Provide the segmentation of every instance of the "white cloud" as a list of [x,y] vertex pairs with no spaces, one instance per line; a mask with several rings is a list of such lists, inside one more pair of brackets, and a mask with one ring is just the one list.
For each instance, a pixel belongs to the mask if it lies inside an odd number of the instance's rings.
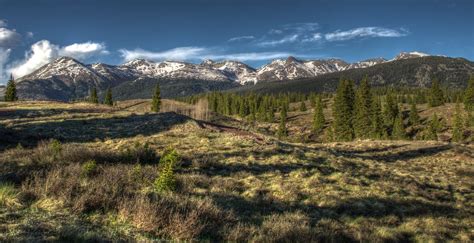
[[315,34],[311,34],[313,35],[309,37],[303,39],[302,42],[316,42],[322,40],[322,34],[320,33],[313,33]]
[[10,70],[15,77],[21,77],[30,73],[42,66],[48,63],[58,56],[59,50],[59,46],[51,44],[48,40],[43,40],[33,44],[31,47],[31,52],[26,55],[24,60],[15,64]]
[[297,41],[299,36],[298,34],[291,34],[293,35],[284,36],[283,38],[276,40],[266,40],[258,43],[257,45],[262,46],[272,46],[279,45],[283,44],[290,43]]
[[202,59],[207,59],[226,60],[247,61],[254,61],[267,60],[286,57],[296,55],[291,53],[285,52],[251,52],[249,53],[241,53],[221,54],[204,56]]
[[144,59],[156,61],[171,60],[187,61],[192,60],[203,60],[207,59],[222,60],[250,61],[267,60],[291,56],[297,54],[285,52],[259,52],[237,53],[226,53],[214,48],[194,47],[180,47],[160,52],[154,52],[141,49],[130,50],[122,49],[120,51],[124,61],[129,61],[137,59]]
[[8,61],[11,50],[12,49],[6,49],[0,48],[0,81],[3,81],[8,79],[8,74],[5,69],[5,66]]
[[403,29],[400,31],[392,29],[385,28],[379,27],[359,27],[361,28],[356,28],[345,31],[337,31],[330,33],[325,34],[325,39],[329,41],[341,41],[348,40],[360,37],[401,37],[407,35],[407,31]]
[[7,25],[7,24],[6,20],[4,20],[0,19],[0,27],[6,27]]
[[26,36],[29,38],[33,38],[34,37],[34,33],[30,31],[28,32],[26,32]]
[[14,30],[9,29],[2,27],[0,29],[0,47],[6,48],[13,47],[17,45],[21,42],[21,35],[19,34]]
[[33,44],[30,51],[25,54],[24,60],[16,62],[10,65],[9,70],[16,77],[22,77],[34,71],[44,65],[52,61],[60,56],[67,56],[81,60],[84,60],[94,56],[108,54],[104,44],[91,42],[77,43],[63,47],[53,44],[47,40],[42,40]]
[[319,24],[315,22],[309,22],[305,23],[299,23],[289,24],[283,25],[283,29],[288,31],[292,31],[298,33],[304,33],[311,32],[315,31],[319,29]]
[[63,47],[59,50],[59,55],[62,56],[67,56],[83,60],[92,57],[92,56],[103,55],[109,54],[110,53],[106,50],[106,46],[102,43],[96,43],[92,42],[88,41],[90,42],[80,43],[76,43]]
[[180,47],[160,52],[156,52],[148,51],[141,49],[130,50],[124,49],[118,50],[121,54],[125,61],[128,61],[136,59],[159,60],[172,60],[179,61],[184,60],[199,59],[209,51],[207,48],[199,47]]
[[238,41],[251,40],[255,38],[254,36],[249,35],[247,36],[240,36],[231,38],[227,41],[231,42]]

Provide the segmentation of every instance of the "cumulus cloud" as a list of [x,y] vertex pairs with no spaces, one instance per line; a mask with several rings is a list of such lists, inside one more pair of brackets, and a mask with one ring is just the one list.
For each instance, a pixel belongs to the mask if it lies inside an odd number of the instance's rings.
[[15,46],[19,44],[21,41],[21,35],[14,30],[8,29],[4,27],[1,27],[0,30],[0,47],[6,48],[10,48]]
[[62,47],[54,44],[47,40],[42,40],[33,44],[30,51],[25,54],[25,59],[14,63],[10,66],[9,71],[16,77],[22,77],[34,71],[44,65],[61,56],[67,56],[81,60],[84,60],[94,56],[108,54],[108,52],[104,44],[91,42],[81,43],[77,43]]
[[31,51],[26,55],[24,60],[17,63],[10,70],[15,77],[21,77],[26,75],[32,72],[38,68],[46,64],[58,56],[59,51],[59,47],[53,44],[46,40],[42,40],[33,44],[31,47]]
[[356,28],[345,31],[337,31],[330,33],[325,34],[325,39],[329,41],[343,41],[361,37],[401,37],[407,35],[407,31],[403,29],[399,30],[385,28],[379,27],[359,27],[361,28]]
[[136,59],[144,59],[156,61],[171,60],[179,61],[202,60],[208,59],[223,60],[252,61],[267,60],[285,57],[296,54],[285,52],[259,52],[237,53],[227,53],[215,48],[195,47],[179,47],[173,49],[157,52],[149,51],[141,49],[130,50],[122,49],[120,51],[124,61],[130,61]]
[[64,56],[68,56],[79,59],[83,60],[97,55],[105,55],[110,53],[106,50],[106,46],[102,43],[96,43],[92,42],[88,41],[90,42],[80,43],[76,43],[63,47],[59,50],[59,55]]
[[8,78],[8,74],[5,69],[5,66],[8,61],[10,55],[11,49],[8,49],[0,48],[0,79],[1,81],[9,79]]
[[240,41],[251,40],[255,38],[254,36],[250,35],[246,36],[240,36],[231,38],[227,41],[231,42]]
[[4,20],[0,19],[0,27],[6,27],[7,25],[7,24],[6,20]]

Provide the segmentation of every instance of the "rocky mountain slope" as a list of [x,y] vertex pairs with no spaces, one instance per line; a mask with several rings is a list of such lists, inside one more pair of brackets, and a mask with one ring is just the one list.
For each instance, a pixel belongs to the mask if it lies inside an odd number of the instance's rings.
[[[176,87],[180,87],[187,90],[179,91],[175,89],[168,95],[187,95],[208,90],[216,90],[248,84],[262,83],[274,81],[309,79],[332,73],[337,73],[350,70],[363,69],[384,64],[397,63],[404,60],[415,59],[423,59],[431,56],[418,52],[402,52],[393,59],[388,61],[382,58],[375,58],[353,63],[348,63],[340,59],[302,60],[290,56],[286,59],[276,59],[258,69],[253,68],[244,63],[236,61],[225,61],[215,62],[211,60],[206,60],[199,64],[171,61],[154,62],[141,59],[134,60],[117,66],[99,63],[87,65],[69,57],[61,57],[43,66],[34,72],[17,80],[18,94],[20,99],[37,99],[68,100],[81,99],[87,96],[92,87],[96,87],[99,91],[103,91],[109,87],[123,91],[124,97],[136,97],[132,94],[125,94],[129,92],[124,87],[137,91],[138,87],[152,87],[143,84],[144,80],[153,80],[153,84],[159,83],[164,85],[172,84]],[[417,80],[422,83],[426,82],[426,72],[433,72],[424,68],[417,73]],[[394,69],[392,71],[396,73],[404,70]],[[375,80],[381,81],[380,77],[376,75]],[[451,72],[453,68],[444,70]],[[179,81],[183,85],[176,85]]]
[[469,77],[474,75],[474,62],[461,58],[453,58],[437,56],[426,56],[424,57],[410,58],[388,61],[365,68],[357,68],[349,69],[337,72],[328,73],[314,77],[291,80],[284,82],[263,82],[250,86],[239,87],[235,92],[262,92],[267,93],[290,92],[309,92],[313,91],[320,92],[331,92],[335,90],[340,79],[343,78],[348,78],[357,82],[366,76],[370,79],[372,85],[377,86],[387,86],[398,87],[402,86],[415,87],[429,87],[433,79],[438,79],[443,86],[453,88],[462,88],[466,87]]

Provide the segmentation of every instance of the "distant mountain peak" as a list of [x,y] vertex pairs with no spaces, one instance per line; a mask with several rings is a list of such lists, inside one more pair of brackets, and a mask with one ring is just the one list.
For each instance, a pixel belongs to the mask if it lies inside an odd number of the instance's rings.
[[206,59],[202,61],[201,64],[202,65],[212,65],[216,62],[210,59]]
[[287,60],[286,58],[286,63],[299,62],[299,60],[292,56],[288,56]]
[[416,51],[411,51],[413,52],[402,52],[397,55],[393,60],[397,60],[404,59],[414,58],[430,56],[430,55],[425,53]]

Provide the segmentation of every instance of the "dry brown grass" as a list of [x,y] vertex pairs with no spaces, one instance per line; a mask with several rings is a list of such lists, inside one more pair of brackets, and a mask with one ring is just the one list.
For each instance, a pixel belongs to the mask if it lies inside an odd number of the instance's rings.
[[[118,109],[91,123],[81,123],[93,116],[103,116],[95,113],[44,114],[40,117],[21,117],[17,120],[10,118],[0,122],[30,141],[21,141],[25,148],[16,148],[17,142],[1,148],[0,155],[0,181],[9,183],[7,196],[16,204],[0,210],[0,240],[24,240],[28,241],[49,240],[136,240],[140,241],[169,239],[182,240],[297,242],[321,241],[326,242],[346,242],[473,241],[474,203],[473,181],[474,146],[430,141],[363,141],[347,143],[307,144],[280,142],[267,137],[262,143],[251,137],[204,129],[191,120],[177,122],[177,116],[165,113],[147,116],[144,112],[131,115],[130,111]],[[158,175],[160,156],[167,147],[174,147],[183,158],[177,169],[177,191],[168,193],[156,193],[153,188],[153,182]],[[30,136],[41,128],[42,119],[48,123],[66,121],[61,128],[70,137],[62,141],[59,152],[47,138]],[[95,160],[98,167],[91,173],[83,174],[85,162]],[[60,133],[40,131],[50,138],[62,138]],[[80,122],[67,123],[70,118]],[[103,136],[107,132],[118,136]],[[62,106],[48,103],[50,107]]]

